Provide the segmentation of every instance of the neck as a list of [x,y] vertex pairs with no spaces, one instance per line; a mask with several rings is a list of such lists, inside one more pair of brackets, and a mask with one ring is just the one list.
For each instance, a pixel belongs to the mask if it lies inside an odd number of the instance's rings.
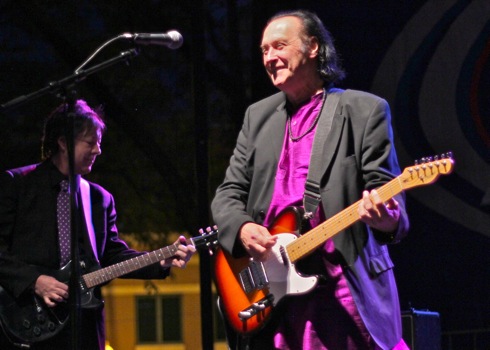
[[56,167],[63,175],[68,176],[69,171],[67,162],[63,160],[62,155],[59,153],[58,153],[50,158],[52,162]]
[[312,97],[323,91],[323,80],[319,79],[309,86],[303,86],[295,91],[291,92],[284,91],[286,94],[288,100],[293,107],[299,106]]

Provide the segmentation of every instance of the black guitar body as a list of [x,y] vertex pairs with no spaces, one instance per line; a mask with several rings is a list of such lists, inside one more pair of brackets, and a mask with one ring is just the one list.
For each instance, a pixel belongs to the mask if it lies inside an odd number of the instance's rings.
[[69,312],[68,304],[56,306],[56,310],[47,307],[41,299],[33,292],[19,298],[14,298],[2,288],[0,286],[0,323],[5,335],[9,338],[10,342],[17,345],[27,345],[45,340],[57,334],[64,326],[68,318]]
[[[61,331],[67,322],[70,314],[69,302],[59,303],[56,307],[51,308],[46,305],[42,299],[33,292],[24,295],[19,298],[15,298],[0,286],[0,325],[4,333],[9,339],[11,343],[20,347],[28,348],[31,344],[49,339]],[[80,307],[85,308],[96,308],[101,306],[102,302],[93,295],[93,288],[88,290],[80,280],[79,284],[80,292]],[[70,262],[58,271],[42,271],[40,272],[54,277],[58,280],[68,284],[71,270],[71,262]]]

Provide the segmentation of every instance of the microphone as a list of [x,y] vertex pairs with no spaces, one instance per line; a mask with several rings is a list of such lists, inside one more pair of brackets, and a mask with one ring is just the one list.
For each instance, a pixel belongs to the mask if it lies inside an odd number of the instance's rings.
[[183,43],[183,38],[181,34],[175,30],[171,30],[166,33],[133,33],[135,34],[126,33],[122,35],[124,38],[132,40],[134,44],[141,45],[156,45],[165,46],[171,49],[177,49],[181,47]]

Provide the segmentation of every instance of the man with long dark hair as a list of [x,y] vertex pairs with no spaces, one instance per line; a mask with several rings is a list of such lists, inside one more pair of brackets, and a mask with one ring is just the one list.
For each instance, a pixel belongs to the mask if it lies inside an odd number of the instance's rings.
[[[224,250],[233,259],[248,256],[258,263],[278,262],[262,276],[259,268],[251,268],[249,272],[256,280],[240,274],[245,292],[275,283],[273,273],[291,267],[285,250],[276,234],[271,234],[269,230],[287,207],[303,207],[318,195],[317,209],[304,218],[314,228],[359,200],[359,204],[352,216],[358,221],[326,241],[295,265],[304,276],[322,276],[315,288],[307,293],[294,293],[296,286],[292,285],[285,289],[294,291],[281,300],[274,294],[239,312],[238,326],[232,330],[239,336],[229,334],[230,347],[240,349],[406,349],[402,336],[400,310],[392,263],[386,244],[398,242],[405,236],[409,226],[403,193],[383,201],[376,189],[390,181],[400,173],[394,146],[389,107],[385,100],[365,92],[335,89],[334,85],[345,76],[329,33],[315,13],[300,10],[279,13],[270,19],[263,33],[261,45],[263,64],[274,86],[282,91],[249,106],[224,180],[218,188],[212,204],[212,213],[220,230],[219,241]],[[263,310],[276,303],[271,319],[254,332],[238,328],[256,317],[260,321]],[[304,188],[310,174],[317,174],[316,189]],[[226,316],[227,300],[220,301]],[[222,299],[227,287],[225,283],[220,293]],[[317,141],[321,145],[312,156]],[[334,103],[330,96],[338,96]]]

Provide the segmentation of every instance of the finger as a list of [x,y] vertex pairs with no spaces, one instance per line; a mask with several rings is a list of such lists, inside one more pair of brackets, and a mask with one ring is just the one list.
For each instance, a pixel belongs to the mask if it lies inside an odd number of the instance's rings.
[[277,240],[277,236],[271,236],[269,232],[267,231],[266,233],[262,232],[257,233],[259,234],[253,235],[251,237],[254,242],[255,243],[260,245],[263,247],[269,248],[273,246]]
[[384,204],[381,198],[376,190],[372,190],[369,197],[374,205]]
[[56,295],[57,294],[63,298],[66,299],[68,299],[68,289],[60,288],[56,291]]
[[182,268],[182,269],[186,267],[186,261],[181,259],[175,259],[172,261],[172,265],[176,267]]
[[57,288],[57,289],[63,292],[68,292],[69,288],[67,284],[59,282],[54,286]]
[[44,298],[45,302],[47,300],[46,304],[51,307],[56,306],[57,304],[65,301],[63,297],[60,295],[54,292],[50,293],[49,294],[49,295]]
[[45,304],[49,307],[55,307],[57,304],[55,302],[51,301],[51,299],[47,297],[44,297],[43,299]]
[[184,257],[186,258],[190,258],[196,251],[195,247],[191,245],[192,246],[181,246],[180,250],[179,250]]
[[359,216],[361,220],[370,219],[372,214],[368,211],[372,209],[372,205],[371,201],[369,197],[369,192],[367,191],[363,191],[362,198],[360,202],[359,201],[358,212]]
[[191,245],[181,245],[180,247],[179,245],[179,250],[180,250],[185,253],[184,254],[188,255],[189,253],[193,254],[196,250],[195,246]]
[[279,236],[270,236],[263,246],[266,248],[270,248],[274,246],[276,244],[278,237]]
[[392,198],[387,201],[386,202],[385,204],[387,208],[392,210],[397,209],[399,204],[398,203],[394,198]]

